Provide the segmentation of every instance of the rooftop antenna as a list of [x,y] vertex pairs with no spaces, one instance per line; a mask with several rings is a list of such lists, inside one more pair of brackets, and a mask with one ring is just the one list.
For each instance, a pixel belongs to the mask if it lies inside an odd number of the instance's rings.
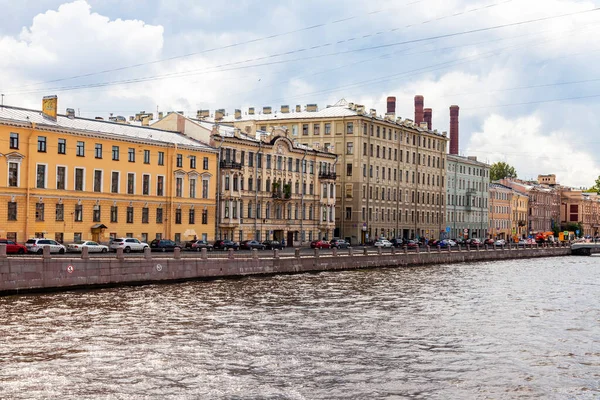
[[6,95],[2,94],[1,95],[1,104],[0,105],[3,106],[4,96]]

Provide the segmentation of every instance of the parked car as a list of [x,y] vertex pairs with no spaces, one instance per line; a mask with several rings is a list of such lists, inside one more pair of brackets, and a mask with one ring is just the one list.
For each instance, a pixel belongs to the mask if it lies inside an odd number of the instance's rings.
[[43,252],[43,248],[47,246],[50,248],[50,253],[54,253],[65,254],[66,250],[65,246],[53,240],[41,238],[35,239],[29,239],[25,244],[26,247],[29,253],[33,253],[42,254]]
[[96,242],[92,241],[76,241],[78,242],[71,243],[66,246],[68,252],[82,252],[84,247],[86,247],[89,253],[95,252],[99,252],[104,253],[108,252],[108,246],[102,245]]
[[471,239],[467,239],[466,243],[471,246],[480,246],[482,245],[482,241],[480,239],[476,238],[469,238]]
[[213,250],[213,245],[209,243],[205,240],[195,240],[197,241],[193,241],[187,242],[185,248],[192,251],[200,251],[204,248],[206,248],[208,252]]
[[142,252],[144,251],[144,249],[149,247],[149,245],[134,238],[116,238],[111,241],[109,248],[115,252],[118,248],[122,248],[125,253],[130,253],[131,251]]
[[312,241],[310,245],[311,248],[317,248],[321,249],[325,248],[329,249],[331,247],[330,243],[324,240],[314,240],[316,241]]
[[349,243],[342,239],[334,239],[330,241],[330,246],[331,248],[344,249],[348,248],[350,245]]
[[406,246],[409,250],[410,249],[418,248],[420,245],[418,241],[414,240],[409,240],[406,242]]
[[394,238],[390,240],[390,241],[394,247],[401,247],[407,242],[403,240],[405,239],[399,238]]
[[495,241],[494,239],[488,238],[484,240],[484,245],[494,245]]
[[175,242],[171,240],[167,239],[155,239],[150,243],[150,247],[151,251],[172,252],[176,248],[181,248],[182,247]]
[[388,248],[389,248],[393,247],[392,243],[388,240],[386,239],[378,239],[374,244],[375,247]]
[[227,249],[239,250],[239,244],[230,240],[218,240],[213,244],[213,248],[216,250],[229,250]]
[[27,247],[23,245],[7,239],[0,239],[0,244],[2,244],[6,245],[6,253],[9,254],[24,254],[28,252],[28,251]]
[[283,249],[284,246],[283,245],[280,241],[274,240],[266,240],[261,243],[266,247],[264,248],[268,250],[279,249]]
[[495,247],[496,246],[502,246],[506,245],[506,241],[503,239],[499,239],[494,242]]
[[457,243],[451,239],[445,239],[441,241],[440,242],[440,247],[445,248],[449,247],[453,247],[457,246]]
[[255,249],[260,250],[265,250],[266,246],[263,244],[255,240],[244,240],[246,241],[242,241],[240,245],[240,249],[249,250]]

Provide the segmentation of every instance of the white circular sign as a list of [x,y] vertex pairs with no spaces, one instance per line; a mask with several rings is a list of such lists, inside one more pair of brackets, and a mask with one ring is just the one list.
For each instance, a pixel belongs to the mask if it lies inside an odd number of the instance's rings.
[[156,266],[156,270],[160,272],[160,270],[161,272],[163,268],[161,264],[157,264]]
[[74,269],[73,265],[68,265],[67,268],[67,272],[69,273],[73,273]]

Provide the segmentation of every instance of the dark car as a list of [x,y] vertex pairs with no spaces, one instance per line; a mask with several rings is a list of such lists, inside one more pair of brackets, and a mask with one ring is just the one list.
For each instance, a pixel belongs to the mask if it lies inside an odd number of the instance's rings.
[[400,238],[394,238],[390,240],[390,241],[394,247],[402,247],[405,243],[404,239]]
[[312,241],[310,245],[311,248],[317,248],[321,249],[325,248],[329,249],[331,247],[330,243],[324,240],[314,240],[316,241]]
[[151,251],[160,251],[165,252],[169,251],[170,252],[174,251],[175,248],[180,248],[182,247],[175,242],[171,240],[165,239],[155,239],[150,243],[150,247]]
[[493,246],[495,244],[495,240],[490,238],[486,238],[488,239],[485,239],[484,243],[485,245],[489,245]]
[[216,250],[226,250],[228,249],[239,250],[239,244],[230,240],[218,240],[213,244],[213,248]]
[[274,240],[265,240],[262,244],[266,247],[264,248],[268,250],[279,249],[283,249],[284,246],[283,245],[280,241]]
[[406,242],[406,244],[407,248],[412,249],[418,248],[420,245],[420,243],[418,241],[414,240],[410,240]]
[[349,243],[342,239],[335,239],[330,241],[330,246],[331,248],[344,249],[348,248],[350,245]]
[[256,249],[260,250],[264,250],[265,249],[265,245],[255,240],[246,240],[240,243],[240,249],[249,250]]
[[186,249],[193,251],[200,251],[204,248],[206,248],[208,252],[213,250],[213,245],[209,243],[205,240],[197,240],[195,241],[187,242],[186,245]]

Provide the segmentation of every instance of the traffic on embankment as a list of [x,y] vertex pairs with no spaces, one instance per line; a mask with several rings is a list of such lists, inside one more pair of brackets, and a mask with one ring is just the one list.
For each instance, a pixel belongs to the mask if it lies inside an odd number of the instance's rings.
[[567,245],[543,246],[533,245],[523,247],[509,246],[483,246],[445,249],[428,247],[410,252],[407,248],[401,249],[364,248],[332,249],[326,252],[320,249],[305,251],[296,248],[292,253],[273,250],[269,257],[260,257],[257,250],[245,253],[236,252],[231,249],[226,252],[208,254],[205,248],[195,257],[183,257],[179,248],[172,254],[152,254],[148,248],[143,254],[126,257],[120,248],[116,254],[108,254],[104,257],[91,257],[86,248],[78,257],[53,256],[46,247],[42,256],[30,256],[8,257],[4,246],[0,246],[0,295],[43,291],[173,282],[189,280],[312,272],[384,267],[406,267],[464,262],[473,262],[509,259],[521,259],[571,255],[571,247]]

